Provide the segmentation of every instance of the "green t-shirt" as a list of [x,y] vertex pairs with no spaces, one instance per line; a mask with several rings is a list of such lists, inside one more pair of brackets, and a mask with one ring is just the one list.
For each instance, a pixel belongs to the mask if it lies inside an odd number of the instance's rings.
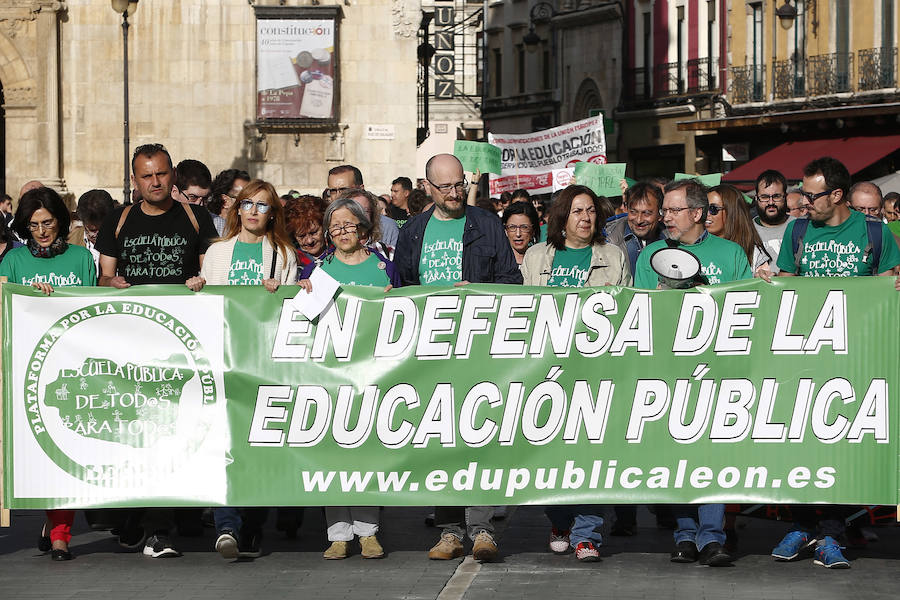
[[[693,254],[700,261],[702,272],[712,284],[723,283],[752,278],[752,272],[746,254],[738,244],[708,233],[698,244],[683,244],[678,247]],[[645,289],[656,289],[658,284],[658,276],[650,265],[650,259],[655,251],[666,247],[666,240],[660,240],[648,245],[639,255],[635,268],[635,287]]]
[[565,248],[555,252],[550,276],[547,283],[548,286],[567,287],[582,287],[587,280],[590,269],[592,254],[592,248],[590,246],[580,249]]
[[888,222],[887,226],[891,233],[897,236],[900,236],[900,221]]
[[322,262],[320,267],[337,281],[346,285],[357,285],[385,287],[391,283],[386,272],[386,265],[374,254],[370,254],[368,258],[359,264],[349,265],[332,256]]
[[[852,210],[849,217],[839,226],[828,226],[821,222],[810,221],[803,239],[803,251],[798,272],[793,254],[792,230],[798,221],[792,221],[785,231],[777,263],[778,268],[783,271],[809,277],[838,277],[878,275],[872,272],[872,262],[871,257],[864,261],[865,250],[869,243],[865,215]],[[889,229],[882,224],[882,248],[877,272],[888,271],[900,263],[900,251]]]
[[51,258],[38,258],[33,256],[27,246],[22,246],[9,251],[0,264],[0,276],[6,276],[11,283],[29,285],[34,282],[47,283],[54,287],[87,286],[95,286],[97,282],[96,269],[91,253],[84,247],[70,244],[64,253]]
[[462,280],[462,262],[463,234],[466,222],[465,217],[448,220],[440,220],[432,215],[427,224],[424,236],[419,267],[420,285],[451,285]]
[[258,285],[262,283],[263,271],[262,242],[254,243],[247,243],[237,240],[234,247],[228,275],[228,285]]

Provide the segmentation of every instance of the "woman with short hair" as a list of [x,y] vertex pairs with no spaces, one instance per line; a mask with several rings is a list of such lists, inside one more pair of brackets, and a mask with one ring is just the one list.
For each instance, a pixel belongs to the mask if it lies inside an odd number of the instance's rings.
[[632,278],[627,259],[619,248],[606,242],[602,225],[611,214],[608,205],[589,188],[581,185],[571,185],[563,190],[549,210],[547,236],[547,241],[535,245],[528,249],[521,267],[525,285],[561,286],[566,287],[588,287],[608,285],[632,285]]
[[501,220],[513,251],[514,256],[521,269],[525,254],[528,248],[539,241],[540,233],[540,223],[538,214],[530,200],[511,203],[504,211]]
[[[59,194],[51,188],[40,187],[26,192],[19,201],[13,222],[13,228],[24,241],[26,245],[11,249],[0,264],[0,276],[4,276],[12,283],[29,285],[48,295],[54,292],[54,287],[85,286],[95,286],[97,277],[95,264],[90,252],[83,247],[69,244],[67,240],[70,224],[70,214]],[[45,552],[49,550],[53,561],[69,561],[74,557],[68,548],[71,537],[71,528],[74,518],[74,510],[46,510],[47,519],[41,534],[39,549]]]
[[[312,285],[309,278],[315,269],[320,268],[341,284],[383,287],[387,291],[402,284],[393,263],[372,247],[368,246],[373,229],[372,217],[368,211],[350,197],[341,197],[332,202],[324,214],[324,228],[332,247],[321,257],[304,269],[299,284],[308,293],[312,292]],[[359,537],[362,557],[367,559],[382,558],[385,553],[377,538],[379,527],[379,506],[325,507],[329,547],[323,554],[324,559],[333,560],[348,558],[350,551],[349,546],[355,535]]]

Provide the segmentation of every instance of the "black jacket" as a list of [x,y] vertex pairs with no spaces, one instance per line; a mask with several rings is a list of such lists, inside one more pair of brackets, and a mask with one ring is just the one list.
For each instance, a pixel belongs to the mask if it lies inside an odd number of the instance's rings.
[[[497,216],[478,207],[465,206],[466,221],[463,237],[462,264],[462,280],[472,283],[499,283],[522,284],[523,278],[513,255],[510,243]],[[408,220],[401,229],[393,261],[399,273],[403,285],[420,285],[419,266],[425,230],[435,208],[433,208]]]

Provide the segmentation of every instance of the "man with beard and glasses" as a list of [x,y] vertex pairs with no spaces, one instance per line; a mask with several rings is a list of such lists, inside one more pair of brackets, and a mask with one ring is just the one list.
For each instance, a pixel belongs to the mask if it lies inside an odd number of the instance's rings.
[[787,187],[786,180],[783,174],[775,170],[766,170],[757,177],[755,186],[756,194],[756,206],[758,215],[753,219],[754,225],[764,245],[770,256],[778,257],[784,233],[788,223],[794,219],[788,213],[786,193]]

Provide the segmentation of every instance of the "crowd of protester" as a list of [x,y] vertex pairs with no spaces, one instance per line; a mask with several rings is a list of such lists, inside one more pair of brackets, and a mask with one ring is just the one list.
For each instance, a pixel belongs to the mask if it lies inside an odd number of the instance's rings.
[[[775,276],[841,277],[896,274],[900,265],[900,193],[884,194],[871,182],[852,183],[845,165],[827,156],[808,162],[799,186],[791,187],[781,172],[761,172],[749,197],[728,183],[707,188],[694,179],[675,181],[653,178],[623,188],[622,199],[600,197],[588,187],[574,184],[545,199],[520,189],[493,199],[479,195],[452,154],[432,157],[418,186],[402,175],[393,181],[390,192],[378,197],[365,188],[362,172],[350,164],[332,168],[320,196],[292,192],[279,196],[272,185],[233,168],[213,176],[203,163],[188,158],[175,165],[163,145],[151,144],[136,148],[132,163],[135,202],[121,207],[103,190],[87,191],[71,212],[57,192],[34,181],[23,186],[14,214],[9,196],[0,205],[0,275],[50,294],[58,287],[103,285],[121,288],[144,284],[181,284],[197,292],[207,285],[256,285],[274,293],[281,285],[297,285],[310,292],[312,273],[319,268],[342,284],[377,286],[386,292],[400,286],[481,283],[560,287],[627,286],[648,289],[664,287],[649,258],[659,249],[679,247],[700,260],[699,283],[714,284],[758,277],[768,281]],[[733,563],[734,538],[724,504],[656,507],[658,524],[674,528],[673,562],[721,566]],[[848,568],[842,545],[867,533],[845,527],[852,506],[792,507],[793,525],[771,553],[777,561],[809,556],[826,568]],[[91,521],[113,527],[121,545],[152,557],[178,556],[171,532],[196,533],[201,516],[195,512],[157,508],[121,510]],[[442,561],[464,555],[464,538],[471,538],[474,559],[488,562],[498,555],[493,522],[497,507],[436,507],[432,520],[443,530],[428,558]],[[585,561],[599,561],[600,530],[609,512],[597,505],[547,506],[550,551]],[[343,559],[350,555],[357,537],[363,559],[384,557],[379,538],[379,507],[325,507],[328,543],[324,559]],[[258,557],[267,509],[218,507],[210,512],[217,534],[215,549],[225,558]],[[74,510],[48,510],[39,547],[55,560],[68,560]],[[634,506],[616,506],[613,535],[635,535]],[[295,534],[303,513],[286,509],[278,515],[278,529]]]

